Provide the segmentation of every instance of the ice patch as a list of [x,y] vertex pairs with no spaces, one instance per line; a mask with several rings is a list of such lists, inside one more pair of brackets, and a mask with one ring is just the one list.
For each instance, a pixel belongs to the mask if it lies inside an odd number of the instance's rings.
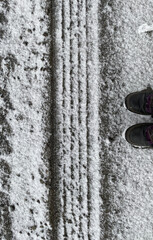
[[127,108],[124,100],[123,105],[123,106],[127,111]]
[[124,129],[124,132],[123,130],[121,137],[122,135],[122,137],[126,142],[125,133],[127,129],[128,128]]
[[110,144],[110,142],[108,138],[104,140],[106,141],[105,142],[108,147]]
[[146,23],[144,25],[143,23],[140,27],[139,25],[138,32],[139,34],[147,32],[149,32],[153,31],[153,24],[149,25]]

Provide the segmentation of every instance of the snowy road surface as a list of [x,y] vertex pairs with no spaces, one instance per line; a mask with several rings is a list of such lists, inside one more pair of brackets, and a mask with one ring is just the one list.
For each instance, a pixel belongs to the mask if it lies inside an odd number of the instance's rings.
[[150,117],[141,117],[127,111],[124,107],[124,98],[128,93],[146,88],[149,83],[153,87],[152,79],[153,73],[153,34],[152,30],[153,18],[153,1],[137,0],[122,1],[60,0],[55,1],[31,0],[0,0],[0,7],[0,131],[1,140],[0,147],[0,240],[42,240],[78,240],[153,240],[153,167],[152,150],[134,149],[121,137],[125,129],[135,123],[153,121]]
[[53,4],[53,13],[55,23],[52,27],[53,38],[53,42],[52,46],[54,50],[52,57],[54,60],[53,71],[52,69],[54,82],[53,86],[54,98],[54,114],[55,118],[54,123],[56,129],[54,132],[56,156],[54,160],[57,165],[58,169],[57,179],[59,192],[58,211],[55,215],[55,218],[58,222],[55,228],[59,227],[55,234],[57,239],[87,239],[100,239],[100,221],[99,217],[100,207],[100,199],[99,192],[100,186],[98,130],[98,36],[98,2],[93,2],[77,1],[59,1]]

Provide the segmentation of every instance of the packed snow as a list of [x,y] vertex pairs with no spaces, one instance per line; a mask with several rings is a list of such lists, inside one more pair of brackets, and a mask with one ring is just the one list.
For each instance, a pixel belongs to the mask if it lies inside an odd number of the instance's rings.
[[153,24],[149,25],[146,23],[144,24],[140,26],[139,25],[138,32],[139,34],[147,32],[149,32],[153,31]]
[[56,24],[54,29],[52,29],[54,36],[54,40],[53,45],[56,50],[54,54],[55,61],[54,72],[56,96],[55,104],[56,138],[60,146],[54,145],[57,149],[57,156],[60,168],[59,171],[60,204],[59,205],[60,219],[59,219],[57,239],[87,239],[100,239],[100,223],[99,214],[100,198],[99,193],[100,185],[99,162],[98,137],[98,83],[99,79],[98,68],[98,16],[97,14],[98,2],[74,1],[59,1],[54,4],[54,16]]
[[[8,183],[1,184],[1,193],[5,193],[8,198],[8,208],[10,223],[8,224],[7,216],[3,216],[3,209],[0,216],[4,218],[3,227],[5,224],[6,232],[2,229],[1,234],[1,239],[38,239],[46,239],[51,229],[49,222],[49,217],[48,200],[49,190],[46,185],[46,181],[49,176],[48,165],[48,160],[43,158],[44,149],[47,139],[44,132],[45,127],[43,122],[44,114],[43,107],[47,93],[47,67],[49,66],[47,57],[49,50],[49,40],[44,33],[48,33],[48,18],[45,14],[45,10],[46,4],[42,1],[18,1],[14,0],[9,2],[7,8],[1,0],[1,5],[6,21],[2,21],[3,24],[4,34],[1,39],[1,96],[1,113],[5,119],[4,124],[2,124],[2,139],[6,138],[8,142],[4,141],[4,146],[8,145],[11,150],[2,148],[1,155],[4,163],[8,165],[9,169]],[[6,122],[10,129],[9,133],[5,128]],[[10,187],[5,189],[6,184]],[[8,237],[7,232],[11,232]],[[44,43],[46,40],[47,44]]]
[[153,58],[152,54],[153,50],[152,31],[153,0],[122,1],[60,0],[55,1],[31,0],[0,0],[0,28],[0,131],[1,140],[0,149],[1,160],[0,165],[0,239],[29,240],[38,239],[67,240],[77,239],[88,240],[153,240],[153,173],[152,150],[144,149],[135,149],[125,141],[124,132],[130,126],[139,122],[152,122],[151,117],[143,117],[127,111],[124,105],[124,98],[128,93],[146,88],[149,83],[152,87]]

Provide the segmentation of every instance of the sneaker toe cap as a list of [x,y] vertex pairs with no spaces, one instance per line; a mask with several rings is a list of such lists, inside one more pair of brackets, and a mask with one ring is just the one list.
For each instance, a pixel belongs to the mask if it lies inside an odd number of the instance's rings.
[[133,111],[137,113],[141,113],[141,112],[143,113],[142,107],[144,106],[144,99],[143,94],[132,94],[128,96],[126,100],[126,104],[127,108],[131,111]]
[[144,130],[142,128],[138,126],[139,127],[132,127],[126,131],[125,136],[127,141],[133,145],[138,146],[150,146],[150,143],[147,141],[145,136],[144,135]]

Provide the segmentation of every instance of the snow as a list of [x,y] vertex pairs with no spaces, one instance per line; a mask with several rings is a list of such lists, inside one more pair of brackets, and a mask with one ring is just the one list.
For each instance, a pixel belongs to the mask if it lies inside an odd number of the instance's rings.
[[[48,235],[50,230],[48,202],[49,189],[46,186],[46,180],[48,177],[48,162],[42,157],[47,139],[44,132],[45,126],[43,122],[44,113],[43,110],[47,85],[47,73],[46,68],[48,64],[46,57],[49,50],[48,46],[42,43],[46,40],[43,34],[48,31],[48,20],[45,16],[45,4],[41,1],[20,1],[18,2],[14,0],[9,3],[9,10],[6,14],[7,20],[7,24],[5,27],[5,35],[1,41],[1,45],[2,69],[1,87],[7,90],[12,108],[8,109],[6,103],[6,98],[1,99],[1,107],[6,108],[7,110],[6,120],[11,130],[10,137],[6,132],[6,136],[12,149],[11,153],[5,152],[2,157],[8,165],[10,170],[9,179],[9,190],[5,190],[1,184],[1,191],[9,195],[9,214],[11,219],[11,225],[12,237],[8,239],[48,239]],[[43,24],[39,21],[43,18]],[[42,71],[43,67],[46,70]]]
[[[145,22],[149,23],[152,22],[152,1],[147,2],[143,1],[131,1],[125,2],[118,1],[101,5],[99,15],[100,29],[100,62],[101,84],[100,88],[101,92],[100,107],[100,130],[101,148],[100,152],[101,160],[101,167],[103,176],[101,183],[102,188],[101,193],[103,201],[101,219],[102,239],[152,239],[152,206],[153,202],[152,193],[152,150],[142,149],[135,149],[126,142],[122,135],[128,127],[134,124],[144,122],[152,122],[151,117],[144,117],[130,112],[124,108],[124,97],[131,92],[138,91],[146,88],[149,83],[152,85],[152,33],[138,34],[137,29]],[[110,145],[105,139],[110,140]]]
[[146,23],[142,25],[138,28],[138,32],[139,34],[142,33],[149,32],[153,31],[153,24],[151,25],[149,25]]
[[[56,27],[52,30],[54,35],[54,47],[56,50],[54,57],[56,64],[54,68],[54,74],[56,90],[55,115],[57,129],[56,132],[56,140],[59,143],[57,153],[57,158],[60,166],[59,173],[60,175],[59,180],[60,198],[61,204],[59,204],[60,219],[59,219],[57,239],[62,239],[64,235],[68,239],[76,239],[80,238],[85,239],[99,239],[100,233],[99,207],[100,203],[99,190],[100,186],[98,146],[98,40],[98,21],[97,14],[98,2],[91,3],[90,0],[86,6],[86,1],[60,1],[54,4],[54,17],[58,27]],[[54,147],[57,148],[57,143]]]
[[152,0],[124,1],[72,0],[44,1],[40,0],[6,1],[1,0],[0,7],[2,8],[0,38],[1,43],[0,56],[1,77],[0,82],[0,121],[1,137],[0,152],[1,156],[0,167],[0,219],[1,223],[0,232],[0,239],[28,240],[33,239],[65,239],[70,240],[74,239],[95,240],[103,239],[152,240],[153,236],[152,222],[153,216],[153,175],[152,150],[144,149],[135,149],[125,141],[125,130],[130,126],[139,122],[151,122],[152,118],[137,115],[127,111],[124,105],[124,98],[128,93],[146,88],[148,84],[152,85],[153,48],[152,39],[152,14],[153,4]]

